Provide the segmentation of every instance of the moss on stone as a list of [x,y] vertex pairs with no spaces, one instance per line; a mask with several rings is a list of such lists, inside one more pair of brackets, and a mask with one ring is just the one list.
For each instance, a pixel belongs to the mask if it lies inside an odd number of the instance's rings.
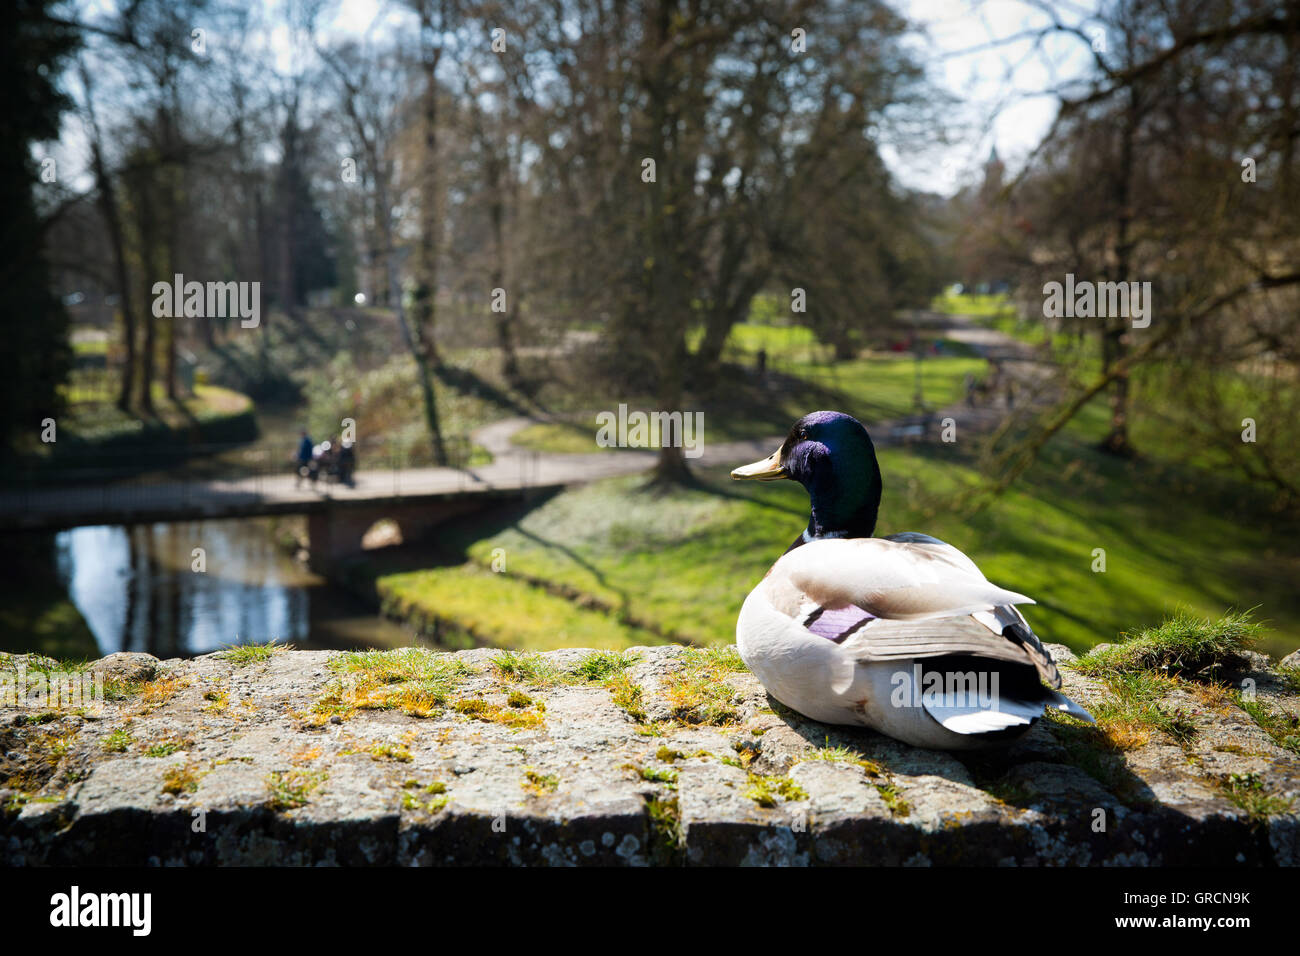
[[139,685],[138,696],[139,707],[135,714],[137,716],[146,716],[166,705],[183,689],[190,686],[193,682],[193,678],[165,675]]
[[911,811],[910,804],[904,799],[893,782],[887,783],[876,783],[875,788],[893,816],[904,818],[909,816]]
[[764,807],[774,807],[780,802],[806,800],[808,796],[805,790],[788,777],[776,776],[766,776],[750,772],[747,779],[748,786],[744,793],[745,797]]
[[637,656],[629,652],[597,651],[588,655],[578,662],[571,672],[576,679],[589,683],[607,681],[631,667],[637,662]]
[[1231,691],[1234,702],[1254,720],[1256,724],[1268,734],[1278,746],[1300,755],[1300,721],[1285,712],[1273,707],[1258,699],[1248,699],[1238,691]]
[[828,737],[826,745],[820,748],[815,748],[799,756],[798,760],[812,760],[855,765],[860,767],[871,777],[881,776],[884,772],[879,764],[866,758],[859,752],[843,745],[830,746]]
[[606,685],[611,693],[614,703],[634,720],[640,723],[646,722],[648,717],[644,708],[644,692],[640,685],[631,680],[627,674],[620,672],[607,679]]
[[680,863],[684,856],[682,845],[682,835],[679,803],[676,795],[668,798],[647,797],[646,801],[651,861],[657,865],[672,865]]
[[390,761],[407,763],[412,761],[413,756],[409,748],[402,744],[376,740],[364,745],[348,744],[339,752],[343,755],[363,754],[370,756],[372,760],[381,761]]
[[255,663],[262,663],[270,660],[277,651],[290,650],[293,646],[278,644],[274,641],[267,644],[248,644],[231,646],[228,650],[220,654],[221,659],[240,667]]
[[122,753],[127,752],[135,739],[126,727],[117,727],[102,738],[101,745],[105,751],[113,753]]
[[432,652],[419,648],[406,648],[390,651],[348,652],[329,660],[329,668],[340,676],[314,704],[306,720],[309,725],[320,726],[334,716],[347,720],[358,709],[395,709],[412,716],[432,717],[445,707],[449,698],[466,678],[477,673],[468,663],[450,654]]
[[1284,813],[1291,809],[1293,801],[1267,792],[1259,775],[1254,773],[1230,774],[1217,780],[1218,785],[1227,798],[1244,811],[1254,820],[1261,820],[1273,815]]
[[690,649],[677,658],[677,668],[664,679],[663,687],[673,718],[681,723],[723,726],[738,723],[742,717],[739,710],[740,694],[726,681],[727,675],[747,670],[734,647]]
[[498,724],[517,729],[530,729],[544,726],[544,716],[545,706],[542,702],[529,699],[528,709],[520,709],[514,705],[503,706],[489,701],[483,698],[463,698],[455,701],[451,707],[455,712],[472,719]]
[[560,784],[557,776],[549,774],[543,774],[532,768],[526,768],[525,773],[525,778],[522,786],[525,791],[536,796],[541,796],[555,792]]
[[1260,636],[1263,626],[1251,620],[1251,611],[1229,613],[1217,620],[1198,617],[1186,611],[1182,610],[1156,627],[1148,628],[1118,644],[1087,654],[1072,665],[1082,673],[1103,678],[1143,671],[1159,671],[1165,674],[1195,676],[1212,668],[1237,661],[1243,652],[1251,648]]
[[626,768],[631,770],[643,780],[649,782],[665,784],[670,789],[675,789],[678,778],[678,771],[666,768],[646,767],[627,763]]
[[533,698],[520,691],[512,689],[507,696],[507,702],[510,707],[519,708],[523,708],[531,706],[534,702]]
[[503,680],[517,682],[539,687],[545,687],[564,682],[567,675],[558,667],[537,653],[524,654],[511,651],[505,651],[492,658],[491,665],[497,676]]
[[163,791],[178,796],[184,793],[191,793],[197,791],[201,777],[196,764],[190,763],[169,768],[163,774]]
[[271,809],[281,811],[302,807],[308,802],[310,795],[324,783],[328,775],[322,771],[311,772],[296,769],[287,771],[274,771],[267,776],[266,783],[268,794],[266,805]]
[[193,739],[172,736],[158,740],[144,748],[143,755],[152,758],[166,757],[183,750],[187,750],[193,746]]

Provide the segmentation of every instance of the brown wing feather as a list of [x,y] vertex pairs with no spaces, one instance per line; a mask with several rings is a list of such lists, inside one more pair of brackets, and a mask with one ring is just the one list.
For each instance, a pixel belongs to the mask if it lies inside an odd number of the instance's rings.
[[859,661],[872,661],[930,657],[962,653],[1016,663],[1037,666],[1036,662],[1023,645],[994,633],[973,618],[966,616],[919,621],[877,620],[855,632],[842,646]]

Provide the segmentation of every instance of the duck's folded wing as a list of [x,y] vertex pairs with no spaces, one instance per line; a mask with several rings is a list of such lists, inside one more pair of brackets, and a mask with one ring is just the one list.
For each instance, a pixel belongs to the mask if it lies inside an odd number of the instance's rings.
[[[996,616],[990,615],[991,623],[984,623],[971,615],[915,621],[877,620],[866,622],[838,642],[853,659],[860,662],[925,658],[955,654],[962,654],[1012,663],[1033,665],[1042,680],[1054,688],[1061,688],[1062,679],[1051,655],[1012,608],[999,608]],[[994,629],[1000,617],[1014,615],[1020,619],[1000,629]]]
[[969,616],[917,621],[877,620],[857,630],[840,644],[856,660],[866,662],[930,657],[954,654],[964,654],[1027,665],[1035,663],[1021,644],[991,631],[984,625]]
[[787,578],[791,584],[819,606],[833,608],[854,605],[881,619],[920,620],[994,610],[998,606],[1034,603],[1030,597],[992,585],[963,553],[939,541],[865,539],[826,539],[812,542],[785,554],[774,567],[772,574]]

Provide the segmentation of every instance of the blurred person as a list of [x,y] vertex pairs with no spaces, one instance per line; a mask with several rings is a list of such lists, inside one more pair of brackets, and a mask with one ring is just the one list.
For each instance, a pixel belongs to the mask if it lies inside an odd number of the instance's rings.
[[355,452],[354,443],[350,440],[342,440],[338,458],[338,472],[339,480],[350,487],[354,485],[353,477],[355,466]]
[[295,487],[299,487],[303,477],[311,477],[311,467],[313,459],[314,445],[306,429],[302,430],[295,458],[296,463],[295,472]]

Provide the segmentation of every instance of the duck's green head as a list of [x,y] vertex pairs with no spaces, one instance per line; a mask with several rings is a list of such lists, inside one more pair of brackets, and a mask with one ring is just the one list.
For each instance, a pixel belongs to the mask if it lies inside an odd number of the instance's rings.
[[818,411],[805,416],[795,423],[779,449],[767,458],[731,471],[732,479],[770,480],[791,479],[802,484],[809,492],[812,510],[807,536],[811,538],[835,536],[868,537],[874,532],[882,489],[880,472],[873,444],[864,426],[853,417],[840,412]]

